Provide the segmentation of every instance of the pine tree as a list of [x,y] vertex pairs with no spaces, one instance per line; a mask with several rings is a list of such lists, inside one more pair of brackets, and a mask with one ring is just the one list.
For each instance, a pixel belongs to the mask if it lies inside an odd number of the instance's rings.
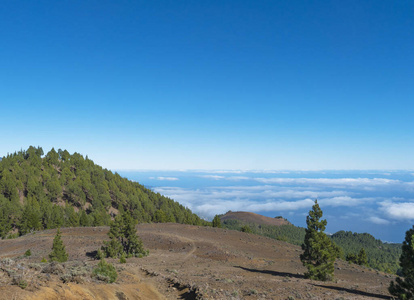
[[115,217],[115,220],[111,222],[110,229],[108,235],[111,240],[103,243],[106,245],[101,248],[105,253],[107,257],[120,257],[124,254],[126,257],[139,256],[145,256],[148,252],[144,250],[142,241],[136,233],[135,224],[134,220],[131,216],[129,212],[124,212],[122,216],[119,215]]
[[65,249],[65,247],[61,238],[61,233],[59,228],[58,227],[56,235],[53,241],[52,251],[49,255],[50,261],[66,262],[68,259],[68,255]]
[[147,252],[144,250],[142,241],[136,233],[135,223],[129,212],[125,212],[122,217],[123,223],[122,233],[124,237],[123,244],[124,252],[128,257],[133,256],[144,256]]
[[324,232],[327,224],[327,220],[320,220],[323,214],[323,213],[315,199],[315,203],[310,211],[306,221],[307,225],[306,233],[304,242],[301,249],[305,252],[299,256],[303,264],[309,270],[305,274],[306,279],[307,278],[324,281],[333,279],[334,271],[334,264],[336,256],[335,248],[332,242]]
[[364,248],[361,248],[361,249],[358,255],[357,263],[360,265],[367,265],[368,263],[366,252]]
[[404,300],[414,299],[414,225],[413,228],[407,231],[406,234],[405,241],[403,242],[402,251],[400,258],[401,273],[403,278],[399,277],[396,278],[396,282],[392,281],[389,288],[389,291],[392,295]]
[[80,226],[84,226],[83,227],[91,225],[90,224],[90,222],[88,217],[85,211],[83,209],[80,214],[80,221],[79,219]]
[[221,225],[221,220],[219,216],[217,215],[216,214],[212,221],[212,227],[216,227],[219,228],[223,227]]

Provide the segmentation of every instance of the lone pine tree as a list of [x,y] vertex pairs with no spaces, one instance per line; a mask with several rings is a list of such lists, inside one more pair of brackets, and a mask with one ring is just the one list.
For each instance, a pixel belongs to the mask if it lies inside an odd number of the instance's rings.
[[58,227],[56,235],[53,241],[52,251],[49,255],[50,261],[66,262],[68,259],[68,255],[65,249],[65,247],[61,238],[61,233],[59,228]]
[[221,224],[221,220],[219,216],[217,215],[216,214],[212,221],[212,227],[214,227],[221,228],[222,226]]
[[123,255],[127,257],[138,256],[144,256],[149,253],[145,250],[144,250],[142,241],[136,233],[135,224],[134,220],[128,212],[124,212],[121,217],[121,215],[116,216],[114,221],[111,222],[110,229],[108,235],[111,241],[104,242],[105,246],[101,247],[107,257],[120,257]]
[[406,300],[410,299],[414,299],[414,225],[413,228],[406,232],[405,241],[403,242],[402,251],[400,258],[401,273],[403,278],[397,277],[396,282],[392,281],[389,288],[389,292],[394,296],[398,297],[398,299]]
[[334,271],[334,264],[336,257],[336,250],[331,240],[324,232],[327,224],[327,220],[320,220],[323,214],[323,213],[315,199],[315,203],[310,211],[306,221],[307,225],[304,242],[302,245],[303,254],[301,254],[300,258],[303,264],[309,270],[305,274],[306,279],[307,278],[324,281],[333,279]]

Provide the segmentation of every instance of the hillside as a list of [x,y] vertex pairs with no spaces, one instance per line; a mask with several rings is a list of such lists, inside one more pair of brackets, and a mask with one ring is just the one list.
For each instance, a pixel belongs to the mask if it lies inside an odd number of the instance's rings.
[[[150,254],[142,258],[129,258],[126,264],[120,264],[118,259],[107,259],[114,264],[118,272],[118,280],[113,284],[106,284],[92,276],[92,269],[99,262],[92,258],[92,253],[102,245],[103,240],[107,240],[108,227],[62,228],[62,237],[69,255],[69,261],[63,264],[39,263],[50,251],[56,230],[48,230],[26,235],[16,239],[4,240],[0,243],[0,299],[118,299],[292,299],[390,299],[387,288],[393,276],[367,268],[340,261],[335,262],[335,282],[319,282],[303,278],[304,269],[299,258],[301,251],[300,247],[265,237],[224,229],[167,223],[169,224],[139,224],[137,230]],[[24,289],[17,285],[23,280],[28,284]],[[30,248],[33,256],[27,257],[22,256]]]
[[220,217],[221,221],[232,220],[237,220],[246,223],[253,223],[261,225],[269,225],[276,226],[287,225],[291,225],[291,223],[285,219],[281,217],[272,218],[250,212],[245,212],[241,211],[235,212],[230,211],[225,214],[221,216]]
[[367,254],[368,261],[368,265],[379,270],[391,273],[396,273],[399,268],[399,260],[401,253],[401,244],[392,244],[384,243],[367,233],[356,233],[340,231],[331,236],[332,240],[343,249],[344,258],[345,257],[350,254],[357,254],[361,248],[364,248]]
[[[399,258],[401,254],[401,244],[388,244],[376,239],[371,235],[367,233],[356,233],[340,231],[329,237],[342,249],[341,257],[344,261],[349,254],[357,254],[363,247],[366,252],[368,259],[368,266],[376,269],[382,271],[395,274],[399,268]],[[283,220],[289,224],[285,225],[268,225],[264,224],[263,220],[267,220],[271,221],[274,219],[252,213],[240,212],[235,213],[231,212],[221,216],[222,223],[224,228],[241,231],[247,226],[252,233],[291,243],[300,246],[303,242],[305,235],[305,229],[291,224],[283,218],[278,219]]]
[[153,192],[138,183],[130,181],[95,164],[92,160],[77,153],[70,154],[67,150],[57,150],[51,149],[45,156],[42,147],[29,147],[29,149],[8,155],[0,161],[0,234],[2,238],[20,235],[36,230],[61,227],[94,226],[108,225],[112,217],[120,212],[128,210],[137,222],[173,222],[198,225],[208,224],[188,209],[173,200]]

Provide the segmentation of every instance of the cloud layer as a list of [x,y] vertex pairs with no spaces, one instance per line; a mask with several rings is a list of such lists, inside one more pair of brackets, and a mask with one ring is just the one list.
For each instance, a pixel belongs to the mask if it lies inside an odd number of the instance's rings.
[[[210,219],[216,214],[224,213],[230,210],[235,211],[249,211],[259,213],[290,214],[305,215],[316,199],[324,209],[330,210],[334,213],[343,212],[339,217],[344,220],[357,218],[362,222],[366,222],[379,226],[385,226],[401,221],[414,220],[414,182],[391,178],[369,177],[319,178],[293,177],[283,178],[277,177],[270,173],[266,173],[267,177],[262,177],[255,173],[249,174],[239,173],[235,174],[217,173],[199,174],[195,176],[204,180],[204,187],[206,182],[211,182],[211,186],[200,188],[164,187],[156,187],[155,191],[170,197],[178,201],[203,217]],[[179,180],[175,177],[157,177],[156,180]],[[390,174],[381,173],[377,175],[390,176]]]

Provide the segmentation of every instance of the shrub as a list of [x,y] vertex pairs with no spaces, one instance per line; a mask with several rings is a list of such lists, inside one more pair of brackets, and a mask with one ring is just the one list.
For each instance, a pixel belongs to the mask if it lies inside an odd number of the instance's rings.
[[44,256],[41,260],[41,263],[47,263],[47,260]]
[[27,281],[26,281],[22,279],[19,283],[19,287],[23,289],[25,289],[26,288],[28,284]]
[[245,225],[241,228],[242,233],[243,232],[248,233],[252,233],[252,229],[249,227],[251,226]]
[[93,274],[100,280],[110,283],[114,282],[117,278],[117,273],[115,267],[111,264],[107,262],[103,259],[102,258],[97,267],[93,270]]
[[29,248],[24,254],[24,256],[28,257],[31,256],[31,251]]

